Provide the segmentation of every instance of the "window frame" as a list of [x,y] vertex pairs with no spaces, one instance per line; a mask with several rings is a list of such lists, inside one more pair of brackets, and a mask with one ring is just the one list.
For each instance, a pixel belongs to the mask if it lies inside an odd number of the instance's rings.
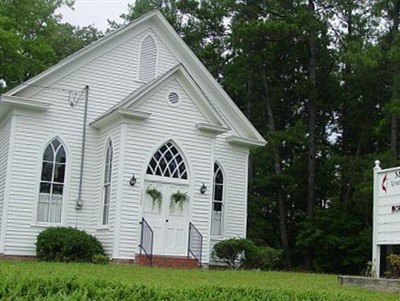
[[[106,144],[104,156],[103,172],[102,193],[100,216],[100,227],[108,227],[109,225],[110,210],[111,204],[112,182],[112,176],[114,156],[114,152],[113,145],[111,139],[109,139]],[[108,154],[110,150],[110,155]],[[108,201],[107,199],[108,196]]]
[[[33,225],[61,225],[64,223],[65,205],[65,201],[68,197],[69,178],[68,174],[70,161],[69,158],[69,154],[67,146],[59,136],[52,136],[44,146],[39,154],[38,163],[38,173],[36,191],[36,204],[33,217]],[[60,206],[59,221],[51,221],[51,206],[57,203],[52,199],[54,185],[62,185],[62,194],[56,194],[61,196]],[[49,202],[45,202],[41,199],[41,188],[43,183],[46,184],[50,184]],[[51,180],[43,180],[44,163],[51,163],[52,165]],[[55,172],[57,164],[64,167],[63,175],[63,182],[55,181]],[[48,203],[48,211],[46,220],[39,220],[40,212],[40,204]],[[49,146],[51,146],[53,151],[53,160],[44,160],[44,156]],[[57,155],[61,148],[63,149],[65,157],[65,162],[57,162]],[[57,140],[59,144],[55,149],[53,142]]]
[[[154,152],[151,157],[150,157],[146,166],[145,173],[146,176],[168,179],[172,179],[180,181],[188,181],[190,176],[189,171],[189,167],[187,162],[183,153],[180,149],[172,140],[168,140],[160,145]],[[175,167],[172,171],[170,167],[173,160]],[[172,155],[172,157],[168,159],[166,156],[167,153]],[[163,163],[164,162],[167,164],[163,167],[161,163]],[[173,148],[177,152],[173,154]],[[176,159],[180,156],[180,162]],[[182,170],[180,170],[180,166],[184,166]],[[163,148],[166,148],[166,151],[162,151]],[[176,173],[178,177],[173,177]],[[157,174],[159,170],[161,174]],[[153,166],[153,161],[156,166]],[[168,175],[165,174],[168,170]],[[158,156],[159,158],[155,157]]]
[[[210,236],[214,238],[220,238],[224,236],[224,232],[225,212],[225,205],[226,183],[226,176],[221,164],[217,161],[215,161],[213,165],[213,171],[212,194],[211,211],[210,232]],[[216,234],[213,233],[213,222],[214,204],[221,204],[221,214],[220,229],[220,233]],[[216,188],[215,190],[217,184],[218,185],[222,186],[222,196],[221,200],[216,200],[215,198]],[[216,183],[216,176],[218,171],[221,173],[222,177],[222,184],[218,183]],[[215,166],[217,166],[217,171],[215,167]]]

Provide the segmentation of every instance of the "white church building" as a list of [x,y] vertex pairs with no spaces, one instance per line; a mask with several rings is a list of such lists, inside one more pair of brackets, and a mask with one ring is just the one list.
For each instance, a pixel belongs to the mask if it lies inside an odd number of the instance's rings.
[[208,71],[158,11],[153,11],[77,52],[45,71],[2,95],[0,99],[0,256],[36,256],[36,235],[48,227],[61,226],[78,227],[97,237],[102,243],[108,256],[115,260],[134,260],[138,253],[174,257],[191,256],[205,264],[212,261],[211,253],[213,245],[222,239],[246,236],[248,157],[250,148],[265,145],[265,141]]

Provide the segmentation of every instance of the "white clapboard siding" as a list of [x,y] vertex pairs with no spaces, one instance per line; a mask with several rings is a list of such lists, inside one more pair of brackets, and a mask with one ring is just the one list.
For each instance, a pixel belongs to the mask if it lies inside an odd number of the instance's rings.
[[[110,228],[109,235],[97,230],[99,222],[99,205],[102,194],[101,188],[103,156],[99,157],[100,140],[98,131],[87,126],[87,135],[83,189],[82,196],[84,203],[83,208],[78,211],[74,208],[78,193],[84,99],[83,93],[78,104],[73,107],[68,104],[69,94],[59,90],[49,89],[44,89],[35,94],[32,98],[53,103],[47,112],[30,116],[26,114],[18,116],[18,126],[16,130],[14,160],[15,164],[10,172],[10,203],[8,215],[8,231],[6,237],[6,254],[15,254],[34,255],[36,236],[44,227],[36,224],[36,213],[39,182],[41,167],[41,154],[46,143],[56,136],[60,137],[66,145],[68,152],[68,166],[66,176],[68,182],[65,187],[63,213],[63,224],[84,229],[89,232],[98,235],[105,244],[107,253],[111,254],[111,241],[114,229]],[[82,89],[85,85],[89,85],[89,101],[88,122],[92,121],[144,83],[138,81],[137,77],[139,44],[142,38],[150,32],[158,44],[159,61],[163,65],[157,71],[157,75],[165,72],[177,64],[176,60],[150,29],[138,35],[134,36],[102,56],[92,60],[82,67],[67,75],[50,86],[57,88],[76,90]],[[111,205],[110,223],[113,223],[115,206]],[[115,191],[111,197],[115,200]],[[114,147],[119,148],[117,142]]]
[[[11,117],[4,121],[4,122],[0,128],[0,238],[1,236],[1,232],[5,230],[1,228],[4,206],[5,192],[5,188],[7,175],[7,171],[8,157],[10,140],[11,126]],[[0,243],[1,246],[1,240]]]
[[[138,61],[139,49],[142,39],[150,35],[157,43],[159,65],[156,71],[156,76],[163,74],[179,63],[152,30],[150,29],[133,37],[107,53],[89,62],[80,68],[69,74],[59,81],[53,84],[52,87],[74,90],[78,90],[83,89],[88,84],[90,89],[89,96],[89,107],[88,118],[89,122],[105,112],[118,102],[141,86],[146,82],[138,79],[138,72],[139,66]],[[42,100],[52,101],[49,94],[49,90],[43,90],[32,97]],[[67,102],[69,97],[68,93],[57,92],[58,96],[54,101]],[[80,101],[83,102],[83,94]]]
[[[205,195],[200,194],[199,190],[204,182],[210,188],[210,173],[212,161],[212,138],[204,135],[196,129],[196,123],[207,122],[205,118],[198,110],[184,90],[176,80],[173,80],[138,107],[140,111],[151,112],[151,116],[146,121],[133,123],[128,125],[125,161],[124,182],[128,182],[133,172],[138,176],[137,183],[134,187],[124,186],[123,191],[124,196],[121,213],[120,248],[119,257],[124,258],[132,258],[137,251],[140,237],[140,226],[138,222],[141,215],[141,198],[144,192],[144,177],[149,161],[156,150],[164,143],[170,139],[174,141],[185,157],[190,169],[189,181],[192,183],[190,189],[190,204],[192,212],[191,220],[204,236],[204,249],[208,248],[208,215],[211,198],[209,189]],[[171,91],[179,93],[180,103],[176,106],[168,104],[168,95]]]

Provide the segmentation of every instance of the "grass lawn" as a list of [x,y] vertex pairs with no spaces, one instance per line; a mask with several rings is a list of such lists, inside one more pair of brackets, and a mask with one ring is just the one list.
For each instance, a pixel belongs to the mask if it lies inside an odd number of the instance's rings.
[[200,270],[166,269],[140,267],[132,265],[97,265],[89,264],[10,261],[0,261],[0,274],[7,277],[21,276],[31,278],[75,277],[84,281],[105,280],[114,283],[144,285],[149,287],[178,289],[206,287],[212,286],[234,288],[245,288],[252,287],[264,289],[277,289],[305,291],[313,291],[331,293],[341,293],[349,296],[348,300],[357,299],[376,301],[383,301],[400,300],[400,295],[374,292],[354,287],[344,287],[338,284],[336,275],[307,274],[303,273],[275,272],[247,271],[217,270]]

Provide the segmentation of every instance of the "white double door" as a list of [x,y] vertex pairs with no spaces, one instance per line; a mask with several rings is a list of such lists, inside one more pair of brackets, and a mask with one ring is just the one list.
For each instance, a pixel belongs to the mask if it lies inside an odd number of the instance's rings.
[[[154,237],[153,254],[160,255],[185,256],[187,253],[189,218],[189,205],[191,200],[188,196],[185,201],[176,202],[176,196],[184,194],[189,195],[188,186],[184,185],[149,181],[146,180],[143,195],[143,216],[149,224],[154,232]],[[161,192],[161,199],[154,198],[158,193]],[[153,190],[153,194],[148,192]]]

